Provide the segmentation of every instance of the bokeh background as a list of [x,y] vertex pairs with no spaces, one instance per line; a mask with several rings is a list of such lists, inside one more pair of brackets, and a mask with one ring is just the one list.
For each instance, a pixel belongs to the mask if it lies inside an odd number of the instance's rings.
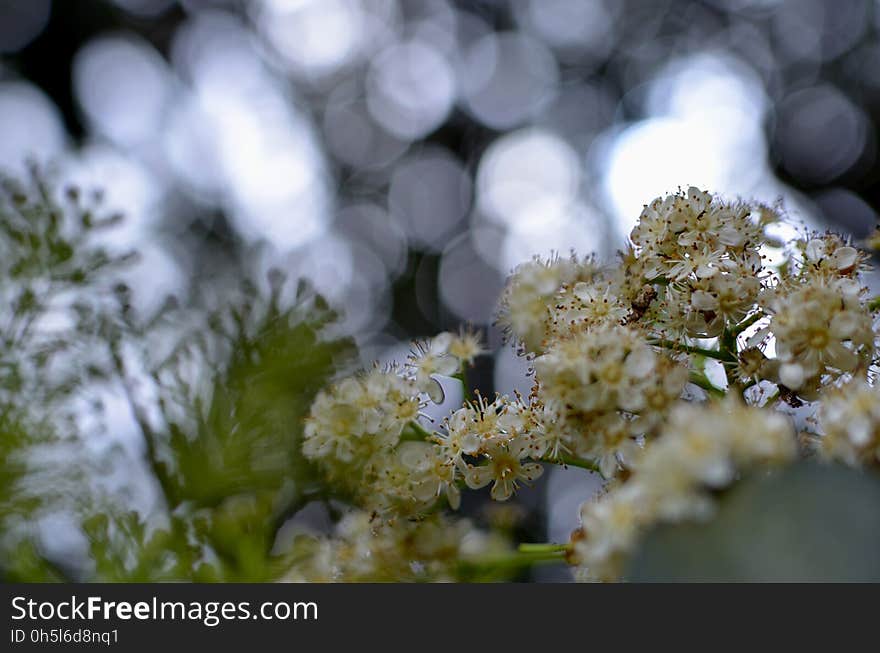
[[[815,228],[836,227],[861,239],[875,227],[880,195],[876,124],[880,116],[880,2],[869,0],[509,0],[0,0],[0,168],[16,172],[29,157],[52,164],[63,181],[104,189],[106,202],[128,216],[112,243],[121,250],[136,247],[142,255],[129,280],[137,306],[148,312],[199,275],[241,265],[257,271],[279,266],[291,278],[306,277],[345,315],[337,330],[356,337],[364,363],[404,357],[411,339],[467,323],[483,329],[494,355],[481,359],[473,379],[484,393],[529,389],[525,363],[504,346],[491,321],[506,273],[535,254],[575,251],[611,256],[636,220],[643,204],[680,186],[697,185],[723,195],[782,201],[791,217]],[[536,493],[523,493],[525,511],[532,507],[548,540],[564,540],[590,487],[583,474],[554,470]],[[121,410],[117,430],[121,438],[131,428]]]

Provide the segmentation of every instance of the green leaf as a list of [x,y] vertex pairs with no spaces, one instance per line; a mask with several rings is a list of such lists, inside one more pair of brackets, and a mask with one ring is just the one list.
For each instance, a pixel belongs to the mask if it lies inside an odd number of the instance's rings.
[[190,434],[180,427],[172,430],[170,444],[175,486],[171,489],[176,502],[189,501],[201,506],[217,506],[228,497],[244,494],[279,493],[289,481],[304,489],[319,478],[314,469],[299,452],[304,421],[315,394],[354,352],[351,340],[332,340],[321,338],[323,320],[305,319],[291,312],[268,316],[254,333],[238,332],[227,363],[221,366],[211,384],[210,404],[198,421],[196,434]]
[[661,527],[648,535],[631,561],[627,579],[634,581],[752,581],[833,581],[837,582],[880,581],[880,484],[880,477],[840,467],[801,464],[768,476],[755,476],[742,481],[720,499],[717,515],[708,523],[693,523]]

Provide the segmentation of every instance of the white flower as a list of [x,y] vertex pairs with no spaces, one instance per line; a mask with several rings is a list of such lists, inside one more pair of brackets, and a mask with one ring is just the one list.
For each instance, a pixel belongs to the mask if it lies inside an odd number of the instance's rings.
[[457,510],[460,504],[460,492],[456,484],[456,467],[445,460],[442,454],[436,446],[423,442],[404,442],[399,449],[402,463],[411,471],[411,487],[414,498],[421,502],[431,502],[444,492],[452,510]]
[[494,444],[487,449],[488,462],[479,466],[470,465],[465,473],[465,481],[470,489],[478,489],[492,483],[491,496],[494,500],[505,501],[511,497],[521,482],[531,483],[542,475],[544,469],[539,463],[522,461],[533,454],[535,445],[533,439],[526,436],[519,436],[506,442]]
[[803,276],[823,276],[827,278],[850,276],[865,267],[866,255],[850,245],[847,241],[837,234],[826,233],[822,235],[814,235],[810,238],[800,241],[795,245],[803,252],[804,264],[801,272]]
[[581,527],[573,548],[579,565],[581,565],[590,579],[607,581],[614,580],[621,572],[623,557],[632,550],[643,527],[646,517],[643,507],[645,503],[638,486],[633,484],[622,487],[617,491],[596,500],[585,502],[581,507],[580,515]]
[[471,365],[477,357],[487,352],[482,345],[479,334],[468,330],[462,329],[458,334],[452,337],[448,345],[448,353],[459,361],[464,365]]
[[816,392],[824,375],[838,376],[843,373],[853,373],[860,367],[866,368],[874,350],[871,315],[860,301],[857,286],[854,292],[852,281],[845,279],[830,279],[818,276],[776,291],[770,303],[770,308],[774,314],[768,328],[775,337],[776,355],[781,365],[780,369],[781,381],[793,389]]
[[822,400],[818,413],[818,421],[822,433],[819,450],[823,457],[836,460],[852,466],[880,465],[880,390],[862,380],[854,380],[832,391]]
[[449,348],[453,341],[454,336],[450,333],[445,332],[425,342],[417,342],[411,356],[408,358],[407,365],[413,375],[418,388],[429,396],[434,403],[442,403],[444,399],[443,389],[439,382],[435,379],[433,375],[451,376],[459,371],[459,360],[449,352]]
[[536,258],[517,267],[509,279],[502,294],[498,321],[508,336],[521,342],[528,351],[536,352],[541,350],[543,342],[546,336],[551,315],[550,309],[557,294],[564,286],[592,279],[597,269],[589,259],[582,261],[573,256],[568,259],[556,257],[546,261]]
[[498,443],[502,443],[512,439],[518,435],[533,431],[532,416],[530,411],[519,398],[513,401],[506,396],[498,396],[491,403],[478,393],[476,401],[466,403],[462,408],[455,411],[444,421],[445,433],[436,434],[435,439],[442,447],[446,454],[448,461],[460,466],[462,462],[462,455],[477,455]]

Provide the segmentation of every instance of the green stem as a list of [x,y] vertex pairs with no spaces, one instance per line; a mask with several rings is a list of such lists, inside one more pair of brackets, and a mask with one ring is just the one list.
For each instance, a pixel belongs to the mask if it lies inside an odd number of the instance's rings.
[[565,551],[511,551],[511,552],[469,560],[464,560],[459,563],[460,572],[464,574],[478,574],[482,572],[494,572],[511,570],[513,571],[539,564],[566,563]]
[[595,462],[566,454],[561,453],[554,457],[544,457],[539,460],[542,462],[565,466],[572,466],[581,468],[601,474],[599,467]]
[[869,300],[867,304],[868,310],[872,312],[880,309],[880,295]]
[[148,465],[159,487],[163,499],[169,510],[175,506],[170,478],[165,465],[160,458],[156,445],[158,439],[150,424],[146,411],[136,397],[135,389],[126,369],[121,350],[121,342],[119,338],[113,338],[108,344],[109,351],[117,377],[122,387],[123,392],[134,420],[140,431],[144,445]]
[[720,397],[726,396],[726,391],[715,386],[703,375],[696,372],[690,372],[689,382],[701,388],[707,392],[715,396]]
[[471,389],[469,385],[467,374],[467,364],[462,361],[458,372],[452,377],[457,379],[461,382],[463,389],[463,401],[466,402],[471,400]]
[[734,336],[737,336],[754,324],[766,316],[764,313],[760,311],[746,318],[731,329]]
[[719,350],[723,353],[727,354],[735,358],[737,353],[736,335],[732,330],[725,328],[719,340]]
[[[719,347],[721,351],[729,355],[735,360],[737,359],[738,350],[737,343],[737,336],[735,332],[729,329],[725,328],[720,338]],[[723,366],[727,380],[728,386],[730,388],[734,387],[736,383],[736,378],[733,366]]]
[[649,344],[660,347],[676,351],[691,353],[725,362],[735,362],[736,360],[734,356],[726,352],[716,350],[712,350],[688,345],[673,341],[660,339],[658,340],[648,340]]
[[518,551],[524,553],[536,553],[540,552],[549,553],[563,553],[568,551],[570,545],[549,543],[521,543],[518,547]]
[[430,439],[433,434],[416,421],[411,421],[406,425],[401,434],[400,441],[425,441]]

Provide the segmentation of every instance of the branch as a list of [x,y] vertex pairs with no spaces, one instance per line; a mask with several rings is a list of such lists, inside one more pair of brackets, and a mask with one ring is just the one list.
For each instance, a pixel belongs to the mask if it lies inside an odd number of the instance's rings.
[[729,353],[692,346],[677,342],[668,340],[659,339],[657,340],[649,340],[648,343],[654,346],[662,347],[671,350],[695,354],[725,362],[731,363],[736,362],[736,358]]
[[726,396],[726,391],[715,386],[704,376],[695,372],[691,372],[689,378],[689,382],[696,385],[710,394],[718,397],[722,397]]
[[768,317],[762,312],[760,311],[746,318],[731,329],[731,333],[737,336],[751,326],[765,317]]
[[542,462],[564,466],[572,466],[581,468],[601,474],[599,466],[593,461],[588,460],[562,453],[560,453],[554,457],[550,457],[546,456],[539,459]]
[[119,347],[119,340],[115,339],[108,343],[115,370],[119,378],[134,418],[141,432],[146,449],[147,459],[151,470],[155,477],[160,488],[167,507],[171,510],[171,504],[167,486],[168,480],[163,464],[159,459],[155,444],[156,436],[150,425],[147,416],[136,399],[133,386],[126,372],[125,365]]

